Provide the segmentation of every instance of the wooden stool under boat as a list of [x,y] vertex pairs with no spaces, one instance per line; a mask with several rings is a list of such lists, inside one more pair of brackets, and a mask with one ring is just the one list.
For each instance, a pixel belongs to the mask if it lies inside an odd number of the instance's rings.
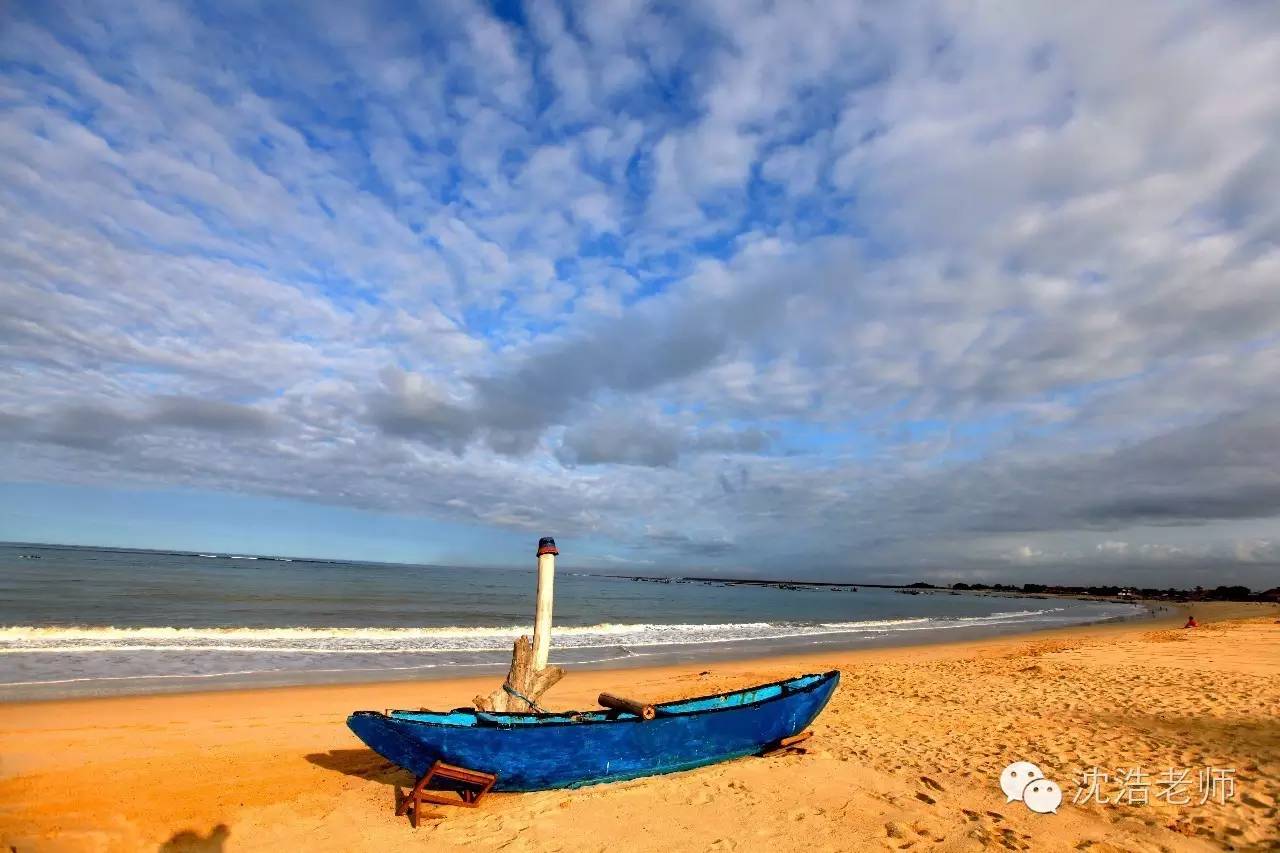
[[[495,785],[498,776],[453,765],[437,760],[423,777],[417,782],[412,790],[398,805],[396,814],[401,817],[412,808],[411,823],[417,828],[422,802],[460,805],[473,808],[477,806],[480,799]],[[449,786],[449,790],[456,791],[458,799],[446,793],[427,790],[427,786],[434,780],[446,780],[457,784]]]

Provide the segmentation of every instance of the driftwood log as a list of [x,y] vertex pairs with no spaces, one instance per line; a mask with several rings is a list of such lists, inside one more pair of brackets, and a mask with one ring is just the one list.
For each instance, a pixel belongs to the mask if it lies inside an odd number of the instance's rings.
[[[511,666],[505,683],[523,696],[536,702],[551,687],[563,677],[565,670],[556,666],[548,666],[542,669],[534,669],[534,655],[532,643],[527,636],[521,636],[514,644]],[[527,702],[501,687],[487,695],[475,696],[474,706],[481,711],[500,712],[527,712],[536,710]]]
[[620,697],[606,692],[599,695],[598,702],[601,706],[615,710],[630,713],[644,720],[652,720],[657,715],[654,705],[623,697]]

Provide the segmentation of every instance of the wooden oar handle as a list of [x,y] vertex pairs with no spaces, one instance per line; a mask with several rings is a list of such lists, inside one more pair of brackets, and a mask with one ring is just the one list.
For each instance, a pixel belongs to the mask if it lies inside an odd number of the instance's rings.
[[657,715],[653,705],[622,697],[619,697],[609,693],[601,693],[598,698],[598,703],[604,707],[633,714],[644,720],[652,720]]

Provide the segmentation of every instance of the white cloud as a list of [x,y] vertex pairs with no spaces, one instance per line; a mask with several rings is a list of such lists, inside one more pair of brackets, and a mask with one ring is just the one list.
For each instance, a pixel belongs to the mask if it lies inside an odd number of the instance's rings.
[[[973,7],[941,3],[913,10],[857,4],[717,5],[660,11],[625,0],[584,6],[533,3],[526,28],[463,2],[380,19],[347,4],[312,4],[301,21],[235,9],[211,20],[174,6],[125,10],[91,4],[63,18],[23,9],[0,33],[5,111],[0,128],[0,450],[12,477],[177,485],[296,496],[529,529],[543,524],[609,538],[622,550],[644,542],[683,560],[895,572],[903,566],[978,571],[1014,555],[1044,565],[1166,565],[1192,576],[1199,560],[1228,559],[1261,577],[1277,560],[1260,526],[1279,513],[1269,421],[1280,398],[1280,173],[1274,165],[1280,21],[1268,5]],[[269,416],[272,430],[191,429],[234,410]],[[159,399],[198,401],[165,415]]]

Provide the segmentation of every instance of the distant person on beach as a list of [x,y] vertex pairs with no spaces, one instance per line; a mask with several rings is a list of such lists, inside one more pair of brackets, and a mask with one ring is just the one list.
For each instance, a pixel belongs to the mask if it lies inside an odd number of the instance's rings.
[[1190,615],[1187,622],[1184,626],[1184,629],[1191,628],[1197,628],[1198,624],[1194,616],[1195,615]]

